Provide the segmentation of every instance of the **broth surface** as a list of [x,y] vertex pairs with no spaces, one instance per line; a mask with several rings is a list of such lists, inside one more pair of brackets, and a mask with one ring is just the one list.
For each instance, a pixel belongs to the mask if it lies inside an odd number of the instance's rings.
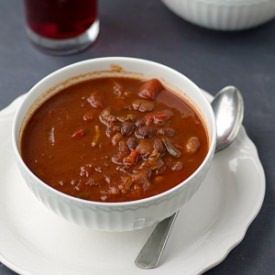
[[71,86],[54,95],[41,105],[31,117],[24,128],[21,140],[21,152],[24,162],[34,174],[46,183],[56,189],[69,195],[87,200],[115,202],[135,200],[152,196],[158,194],[175,186],[187,178],[195,171],[205,158],[209,146],[208,138],[204,124],[199,115],[189,103],[168,90],[156,79],[144,81],[139,79],[129,78],[108,77],[88,80]]

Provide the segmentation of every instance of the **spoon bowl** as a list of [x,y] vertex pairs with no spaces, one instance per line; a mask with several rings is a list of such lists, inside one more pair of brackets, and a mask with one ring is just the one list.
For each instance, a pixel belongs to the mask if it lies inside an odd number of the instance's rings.
[[211,103],[215,116],[216,122],[217,135],[216,140],[216,152],[224,149],[233,142],[236,137],[238,133],[243,120],[244,108],[243,100],[240,91],[236,87],[232,86],[227,86],[217,93],[217,94]]

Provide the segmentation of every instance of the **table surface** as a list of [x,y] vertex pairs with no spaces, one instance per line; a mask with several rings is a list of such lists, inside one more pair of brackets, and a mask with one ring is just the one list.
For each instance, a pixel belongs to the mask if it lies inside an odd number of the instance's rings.
[[[275,274],[275,171],[274,167],[275,159],[275,44],[275,21],[271,22],[250,30],[239,32],[220,32],[204,29],[193,25],[176,16],[171,12],[158,0],[138,1],[117,0],[113,1],[101,0],[99,6],[101,26],[100,34],[96,43],[86,51],[75,55],[58,57],[47,55],[37,50],[27,39],[24,27],[25,22],[22,1],[14,0],[0,2],[0,110],[6,106],[17,97],[27,91],[39,80],[56,69],[74,62],[96,57],[113,56],[126,56],[143,58],[153,60],[167,65],[185,74],[201,87],[213,94],[223,87],[230,84],[237,86],[243,94],[245,105],[245,112],[244,125],[250,137],[256,145],[266,174],[266,196],[261,211],[249,228],[243,241],[231,251],[225,260],[217,266],[205,273],[210,275],[227,274],[249,275],[260,274]],[[0,275],[6,275],[16,274],[0,263]]]

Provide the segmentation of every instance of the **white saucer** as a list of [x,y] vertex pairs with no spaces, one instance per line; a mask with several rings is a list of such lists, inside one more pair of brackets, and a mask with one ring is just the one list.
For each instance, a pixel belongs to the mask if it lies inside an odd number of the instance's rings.
[[135,275],[200,274],[221,262],[226,256],[243,238],[249,225],[256,216],[261,207],[264,198],[265,188],[265,176],[254,145],[242,128],[236,141],[226,150],[215,155],[214,162],[206,179],[200,190],[180,212],[164,254],[162,264],[157,268],[149,271],[138,269],[134,263],[135,258],[153,228],[148,228],[140,231],[121,233],[109,233],[97,232],[71,224],[57,216],[43,206],[32,194],[24,183],[15,163],[12,152],[10,135],[12,119],[15,111],[23,98],[19,98],[0,113],[0,251],[0,261],[16,272],[25,275],[91,275]]

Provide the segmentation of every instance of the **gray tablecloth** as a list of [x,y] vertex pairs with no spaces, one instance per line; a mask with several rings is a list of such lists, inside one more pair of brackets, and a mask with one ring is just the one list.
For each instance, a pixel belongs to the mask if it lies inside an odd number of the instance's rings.
[[[275,171],[274,167],[275,157],[275,21],[247,31],[237,32],[219,32],[203,29],[189,23],[176,16],[171,12],[158,0],[149,0],[145,1],[133,0],[100,1],[100,14],[101,28],[99,38],[94,46],[79,54],[63,57],[47,55],[37,50],[28,40],[25,33],[24,23],[23,1],[13,0],[6,1],[0,0],[0,110],[14,99],[27,91],[30,87],[47,74],[65,65],[78,61],[90,58],[108,56],[125,56],[145,58],[166,64],[184,73],[200,86],[212,94],[228,84],[233,84],[241,90],[245,103],[245,114],[244,125],[248,134],[257,146],[266,175],[267,184],[265,201],[259,214],[250,227],[243,241],[231,251],[225,260],[217,266],[210,270],[205,274],[227,274],[250,275],[275,274]],[[0,275],[10,275],[15,273],[0,263]]]

